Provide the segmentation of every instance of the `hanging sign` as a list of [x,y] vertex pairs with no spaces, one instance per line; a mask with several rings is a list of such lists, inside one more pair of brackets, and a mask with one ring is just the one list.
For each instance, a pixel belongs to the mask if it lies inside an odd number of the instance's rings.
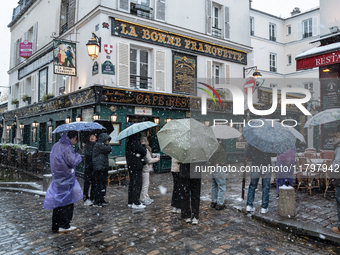
[[19,43],[19,56],[25,58],[27,58],[31,56],[32,54],[32,50],[33,46],[32,42],[28,42],[26,39],[23,43]]
[[98,74],[99,70],[99,65],[97,61],[94,61],[92,68],[92,75],[94,75]]
[[54,40],[53,42],[54,64],[54,74],[58,74],[72,76],[76,76],[76,44],[71,42],[67,42],[59,40]]
[[115,66],[109,61],[105,61],[102,65],[102,74],[115,75]]

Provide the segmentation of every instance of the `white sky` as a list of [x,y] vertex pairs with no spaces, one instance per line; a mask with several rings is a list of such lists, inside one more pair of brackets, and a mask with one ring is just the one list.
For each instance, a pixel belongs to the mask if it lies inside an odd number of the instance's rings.
[[[0,45],[1,54],[0,65],[0,86],[8,86],[9,80],[7,72],[9,68],[10,50],[10,35],[9,28],[6,26],[10,23],[12,16],[13,8],[17,6],[18,0],[10,0],[4,1],[2,0],[2,5],[0,9],[0,32],[1,36]],[[289,17],[291,12],[294,7],[299,7],[302,12],[303,12],[312,8],[319,6],[319,0],[253,0],[252,5],[253,8],[281,17]]]

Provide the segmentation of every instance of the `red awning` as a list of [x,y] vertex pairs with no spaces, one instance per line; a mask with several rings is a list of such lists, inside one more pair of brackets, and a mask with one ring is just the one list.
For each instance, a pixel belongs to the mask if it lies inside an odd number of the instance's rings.
[[330,64],[340,63],[340,42],[336,42],[338,43],[335,43],[319,47],[308,50],[296,56],[296,69],[297,71],[323,66],[332,65]]

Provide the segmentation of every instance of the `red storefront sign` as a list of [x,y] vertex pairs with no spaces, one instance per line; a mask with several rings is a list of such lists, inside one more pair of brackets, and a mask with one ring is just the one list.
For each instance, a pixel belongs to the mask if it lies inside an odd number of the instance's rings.
[[340,50],[337,51],[319,55],[317,56],[309,57],[302,59],[297,60],[296,63],[296,69],[297,71],[307,69],[323,66],[332,65],[330,64],[340,63]]

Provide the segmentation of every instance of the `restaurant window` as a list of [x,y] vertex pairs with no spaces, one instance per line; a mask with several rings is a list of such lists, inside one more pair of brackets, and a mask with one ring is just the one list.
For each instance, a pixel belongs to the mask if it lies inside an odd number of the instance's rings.
[[214,37],[221,38],[221,32],[222,34],[221,25],[221,7],[219,5],[213,4],[213,6],[212,11],[213,9],[212,16],[212,34]]
[[291,65],[292,61],[291,55],[289,55],[291,54],[287,55],[287,65]]
[[149,89],[151,86],[151,77],[149,77],[149,51],[142,49],[131,48],[130,51],[130,87],[138,88],[143,89]]
[[291,35],[291,25],[287,25],[286,29],[286,33],[287,37],[289,35]]
[[277,60],[277,55],[273,53],[270,53],[270,71],[273,72],[277,72],[277,68],[276,64]]
[[46,68],[39,71],[39,90],[38,95],[39,101],[42,101],[42,99],[46,94],[47,96],[48,84],[48,68]]
[[253,36],[254,34],[254,18],[252,17],[250,17],[250,35]]
[[307,82],[309,83],[304,83],[304,88],[308,90],[313,91],[314,90],[313,87],[313,82]]
[[269,23],[269,40],[274,41],[276,41],[276,25],[272,23]]
[[309,20],[306,20],[302,22],[303,30],[303,38],[311,37],[312,35],[312,19],[307,19]]

